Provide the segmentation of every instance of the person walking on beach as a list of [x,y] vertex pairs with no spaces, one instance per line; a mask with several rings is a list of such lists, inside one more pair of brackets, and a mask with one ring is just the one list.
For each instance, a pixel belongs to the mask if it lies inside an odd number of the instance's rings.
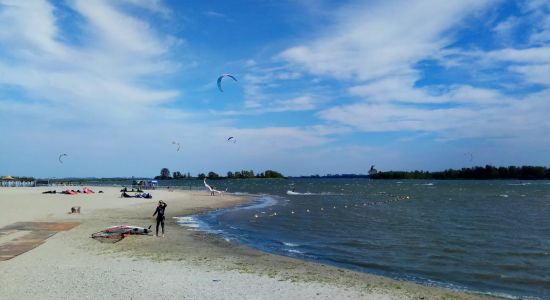
[[165,210],[167,206],[167,205],[164,201],[160,200],[156,209],[153,215],[154,217],[156,214],[156,235],[158,238],[159,229],[159,225],[161,225],[162,231],[162,237],[164,237],[164,230]]

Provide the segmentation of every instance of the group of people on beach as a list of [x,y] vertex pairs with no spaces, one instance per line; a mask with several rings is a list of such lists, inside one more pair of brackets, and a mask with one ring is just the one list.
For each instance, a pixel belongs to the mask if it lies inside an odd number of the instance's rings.
[[[86,187],[84,187],[84,188],[81,192],[80,190],[68,189],[59,192],[60,194],[75,195],[80,193],[87,194],[95,194],[95,192],[90,189]],[[51,190],[47,191],[41,193],[43,194],[55,194],[59,193],[55,190]],[[103,191],[99,191],[98,193],[103,193]]]

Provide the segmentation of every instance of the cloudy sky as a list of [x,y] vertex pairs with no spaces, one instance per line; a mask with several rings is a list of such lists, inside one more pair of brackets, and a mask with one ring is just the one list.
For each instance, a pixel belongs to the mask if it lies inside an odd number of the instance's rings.
[[[276,169],[288,175],[339,173],[366,173],[372,163],[382,170],[437,170],[478,165],[550,165],[550,2],[545,0],[517,1],[494,0],[290,1],[60,0],[0,0],[0,175],[26,175],[40,177],[85,176],[155,176],[162,167],[195,174],[212,170],[220,173],[242,169]],[[216,79],[221,73],[233,73],[239,81],[224,80],[224,93],[217,90]],[[61,165],[57,159],[61,153],[69,154]],[[237,139],[236,143],[225,142],[230,135]],[[182,144],[179,153],[171,141]]]

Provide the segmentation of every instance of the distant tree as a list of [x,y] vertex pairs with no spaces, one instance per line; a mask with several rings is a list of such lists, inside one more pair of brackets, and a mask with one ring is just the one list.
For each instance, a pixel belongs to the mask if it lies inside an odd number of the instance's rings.
[[203,173],[199,173],[197,176],[198,179],[202,180],[202,179],[206,178],[206,175]]
[[227,171],[227,178],[231,179],[235,177],[234,176],[233,172],[229,171],[228,173]]
[[498,167],[487,165],[484,167],[463,168],[459,170],[450,169],[439,172],[415,171],[411,172],[397,171],[380,172],[371,176],[372,179],[516,179],[527,180],[550,179],[550,169],[539,166],[525,166],[519,167],[513,166],[496,168]]
[[155,179],[159,179],[163,180],[167,179],[171,179],[170,174],[170,172],[168,168],[162,168],[160,174],[160,176],[156,176]]
[[174,171],[173,174],[173,178],[176,179],[180,179],[185,177],[181,174],[182,173],[178,171]]
[[208,179],[219,179],[219,175],[216,173],[212,171],[210,171],[207,176]]
[[276,171],[271,170],[267,170],[264,172],[265,178],[284,178],[284,176],[280,173]]
[[191,174],[190,173],[189,171],[187,174],[187,178],[192,178]]

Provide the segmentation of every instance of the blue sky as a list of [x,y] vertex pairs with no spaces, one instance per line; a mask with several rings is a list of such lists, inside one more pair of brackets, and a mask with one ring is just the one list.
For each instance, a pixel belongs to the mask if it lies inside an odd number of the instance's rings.
[[[164,167],[194,174],[213,170],[220,173],[242,169],[275,169],[289,175],[338,173],[366,173],[372,163],[382,170],[437,170],[478,165],[550,165],[550,137],[550,1],[463,0],[459,1],[418,0],[372,1],[216,1],[104,0],[30,1],[0,0],[0,174],[46,177],[81,176],[154,176]],[[224,93],[217,91],[216,80],[221,73],[234,73],[239,82],[224,81]],[[69,154],[62,165],[56,160],[60,153]],[[171,141],[179,141],[182,149],[178,153]],[[226,143],[228,136],[236,136],[237,143]]]

